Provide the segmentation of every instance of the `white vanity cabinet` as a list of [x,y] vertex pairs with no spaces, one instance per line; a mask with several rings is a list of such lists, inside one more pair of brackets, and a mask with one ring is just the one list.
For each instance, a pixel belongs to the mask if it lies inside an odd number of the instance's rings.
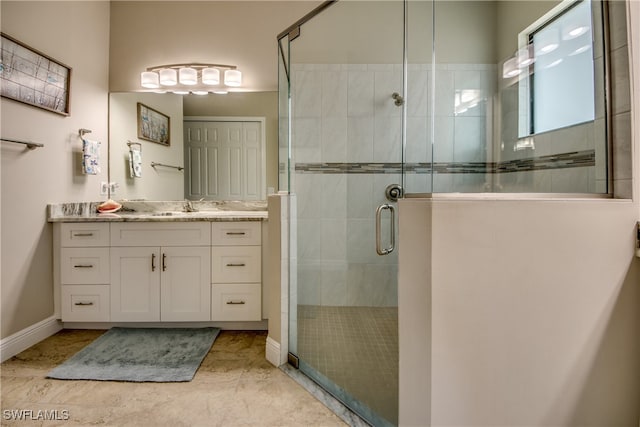
[[212,269],[211,302],[211,319],[215,321],[258,321],[262,319],[261,268],[261,224],[257,222],[218,222],[212,224]]
[[55,310],[63,322],[108,322],[112,323],[133,322],[249,322],[262,321],[262,220],[163,220],[56,222],[54,226],[54,268]]
[[210,222],[182,222],[148,223],[111,223],[111,321],[210,321]]
[[63,223],[57,230],[60,249],[56,255],[58,259],[57,268],[60,286],[60,308],[62,321],[109,321],[110,281],[109,252],[109,225],[101,223]]

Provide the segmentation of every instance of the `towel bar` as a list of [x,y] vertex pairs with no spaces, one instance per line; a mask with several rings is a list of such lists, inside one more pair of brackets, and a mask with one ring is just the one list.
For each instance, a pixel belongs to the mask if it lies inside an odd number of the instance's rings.
[[7,142],[17,143],[26,145],[28,149],[32,150],[39,147],[44,147],[44,144],[27,141],[22,141],[4,138],[0,138],[0,140]]
[[184,168],[180,166],[169,165],[161,163],[153,162],[151,162],[151,166],[155,168],[157,166],[161,166],[165,167],[179,169],[177,170],[182,171]]

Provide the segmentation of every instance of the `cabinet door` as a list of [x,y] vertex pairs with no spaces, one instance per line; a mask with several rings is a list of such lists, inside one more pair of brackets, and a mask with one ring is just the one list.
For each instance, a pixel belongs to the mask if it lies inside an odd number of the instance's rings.
[[159,248],[139,247],[112,247],[111,252],[111,321],[160,321],[160,283],[161,261]]
[[210,319],[210,247],[162,247],[160,264],[162,272],[161,285],[161,321],[205,321]]

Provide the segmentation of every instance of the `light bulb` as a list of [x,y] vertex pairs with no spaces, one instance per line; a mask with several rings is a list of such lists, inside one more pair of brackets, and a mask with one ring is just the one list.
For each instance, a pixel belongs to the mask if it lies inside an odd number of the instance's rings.
[[145,88],[154,89],[160,88],[159,87],[159,77],[157,73],[155,72],[146,71],[141,73],[141,86]]
[[204,68],[202,71],[202,81],[204,84],[211,85],[218,85],[220,82],[220,73],[219,69],[215,68]]
[[159,73],[160,75],[160,84],[166,86],[172,86],[177,84],[177,73],[175,69],[168,68],[166,69],[161,69]]
[[242,79],[242,74],[240,71],[231,69],[233,70],[226,70],[224,74],[224,84],[228,86],[236,87],[241,85]]
[[193,68],[188,67],[184,68],[179,68],[179,83],[186,85],[193,85],[197,84],[197,70]]

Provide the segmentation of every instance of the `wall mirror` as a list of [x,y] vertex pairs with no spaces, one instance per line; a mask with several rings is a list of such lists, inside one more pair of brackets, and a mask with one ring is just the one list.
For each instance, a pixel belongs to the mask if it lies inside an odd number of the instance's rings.
[[[111,198],[134,200],[246,200],[253,201],[266,199],[267,189],[267,125],[275,113],[269,111],[269,98],[278,96],[267,92],[224,95],[225,100],[213,99],[216,95],[201,96],[193,95],[186,96],[168,93],[130,92],[112,92],[109,101],[109,179],[115,187]],[[160,144],[138,137],[140,125],[154,126],[153,117],[140,117],[139,104],[162,114],[162,118],[169,117],[169,144]],[[131,161],[140,161],[138,177],[131,171]],[[230,107],[221,109],[218,104],[229,101]],[[254,100],[251,107],[242,107],[248,99]],[[132,158],[131,150],[139,150],[137,157]],[[219,122],[210,121],[213,116]]]

